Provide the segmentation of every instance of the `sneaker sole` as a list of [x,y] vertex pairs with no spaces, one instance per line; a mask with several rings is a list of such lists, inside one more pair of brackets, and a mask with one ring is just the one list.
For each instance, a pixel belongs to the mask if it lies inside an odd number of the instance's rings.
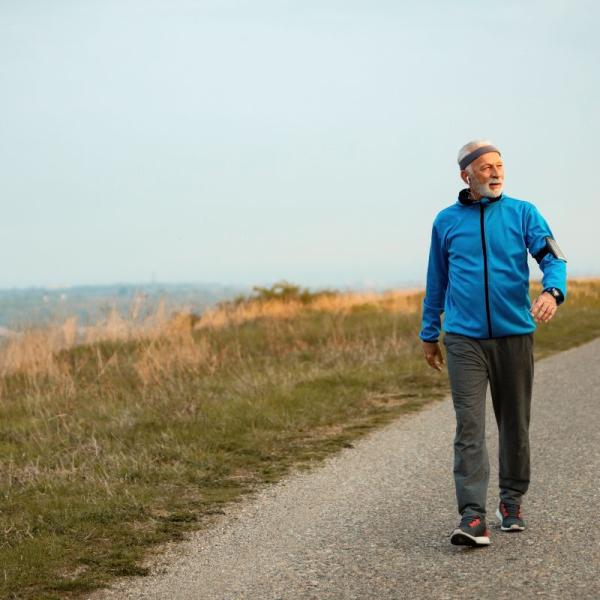
[[499,521],[500,521],[501,527],[500,527],[502,531],[511,532],[515,532],[522,531],[526,528],[523,526],[519,526],[518,524],[514,524],[509,527],[505,527],[502,525],[503,519],[502,515],[499,510],[498,508],[496,511],[496,515]]
[[450,541],[453,545],[464,545],[473,547],[490,545],[490,538],[487,536],[472,536],[461,530],[457,528],[451,536]]

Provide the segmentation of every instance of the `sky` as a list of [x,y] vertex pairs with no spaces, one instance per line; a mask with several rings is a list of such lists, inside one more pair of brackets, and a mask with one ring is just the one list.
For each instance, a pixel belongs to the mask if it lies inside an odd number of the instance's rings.
[[0,0],[0,223],[0,288],[133,282],[218,282],[232,285],[269,285],[282,279],[309,287],[362,287],[424,285],[432,220],[439,210],[455,202],[461,186],[456,159],[459,147],[471,139],[490,138],[503,152],[506,194],[535,203],[567,256],[569,275],[600,275],[598,246],[600,215],[596,160],[600,130],[600,3],[581,0],[479,2],[474,0],[403,2],[396,0]]

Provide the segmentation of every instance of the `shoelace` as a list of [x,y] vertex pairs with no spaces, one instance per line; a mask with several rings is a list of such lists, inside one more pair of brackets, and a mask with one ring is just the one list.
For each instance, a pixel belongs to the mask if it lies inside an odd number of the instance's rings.
[[501,503],[501,512],[504,517],[512,517],[521,518],[521,509],[520,505],[513,504]]

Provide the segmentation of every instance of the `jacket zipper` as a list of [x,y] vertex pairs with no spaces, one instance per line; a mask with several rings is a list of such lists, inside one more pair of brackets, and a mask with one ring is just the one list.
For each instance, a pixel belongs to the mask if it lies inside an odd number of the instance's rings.
[[484,279],[485,295],[486,309],[488,333],[488,337],[492,339],[492,333],[491,318],[489,296],[488,270],[486,240],[485,239],[484,216],[484,205],[480,203],[480,221],[481,239],[483,255],[484,269]]

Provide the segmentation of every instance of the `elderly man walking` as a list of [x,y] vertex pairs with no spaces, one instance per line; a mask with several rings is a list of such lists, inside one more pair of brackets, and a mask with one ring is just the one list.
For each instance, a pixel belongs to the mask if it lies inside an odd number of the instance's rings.
[[[439,343],[442,312],[444,316],[443,330],[456,424],[454,443],[454,478],[460,523],[451,536],[451,544],[481,546],[491,544],[486,524],[486,500],[489,477],[489,462],[485,440],[485,399],[489,382],[499,437],[499,504],[496,515],[504,532],[522,531],[525,527],[521,505],[530,482],[529,424],[534,365],[533,356],[533,333],[537,323],[549,322],[566,296],[566,261],[546,221],[532,203],[503,194],[504,168],[500,152],[490,141],[472,141],[461,148],[458,157],[461,178],[469,186],[459,192],[457,202],[437,213],[433,223],[420,336],[426,360],[434,369],[441,370],[444,361]],[[528,250],[543,272],[543,291],[532,303],[529,297]]]

